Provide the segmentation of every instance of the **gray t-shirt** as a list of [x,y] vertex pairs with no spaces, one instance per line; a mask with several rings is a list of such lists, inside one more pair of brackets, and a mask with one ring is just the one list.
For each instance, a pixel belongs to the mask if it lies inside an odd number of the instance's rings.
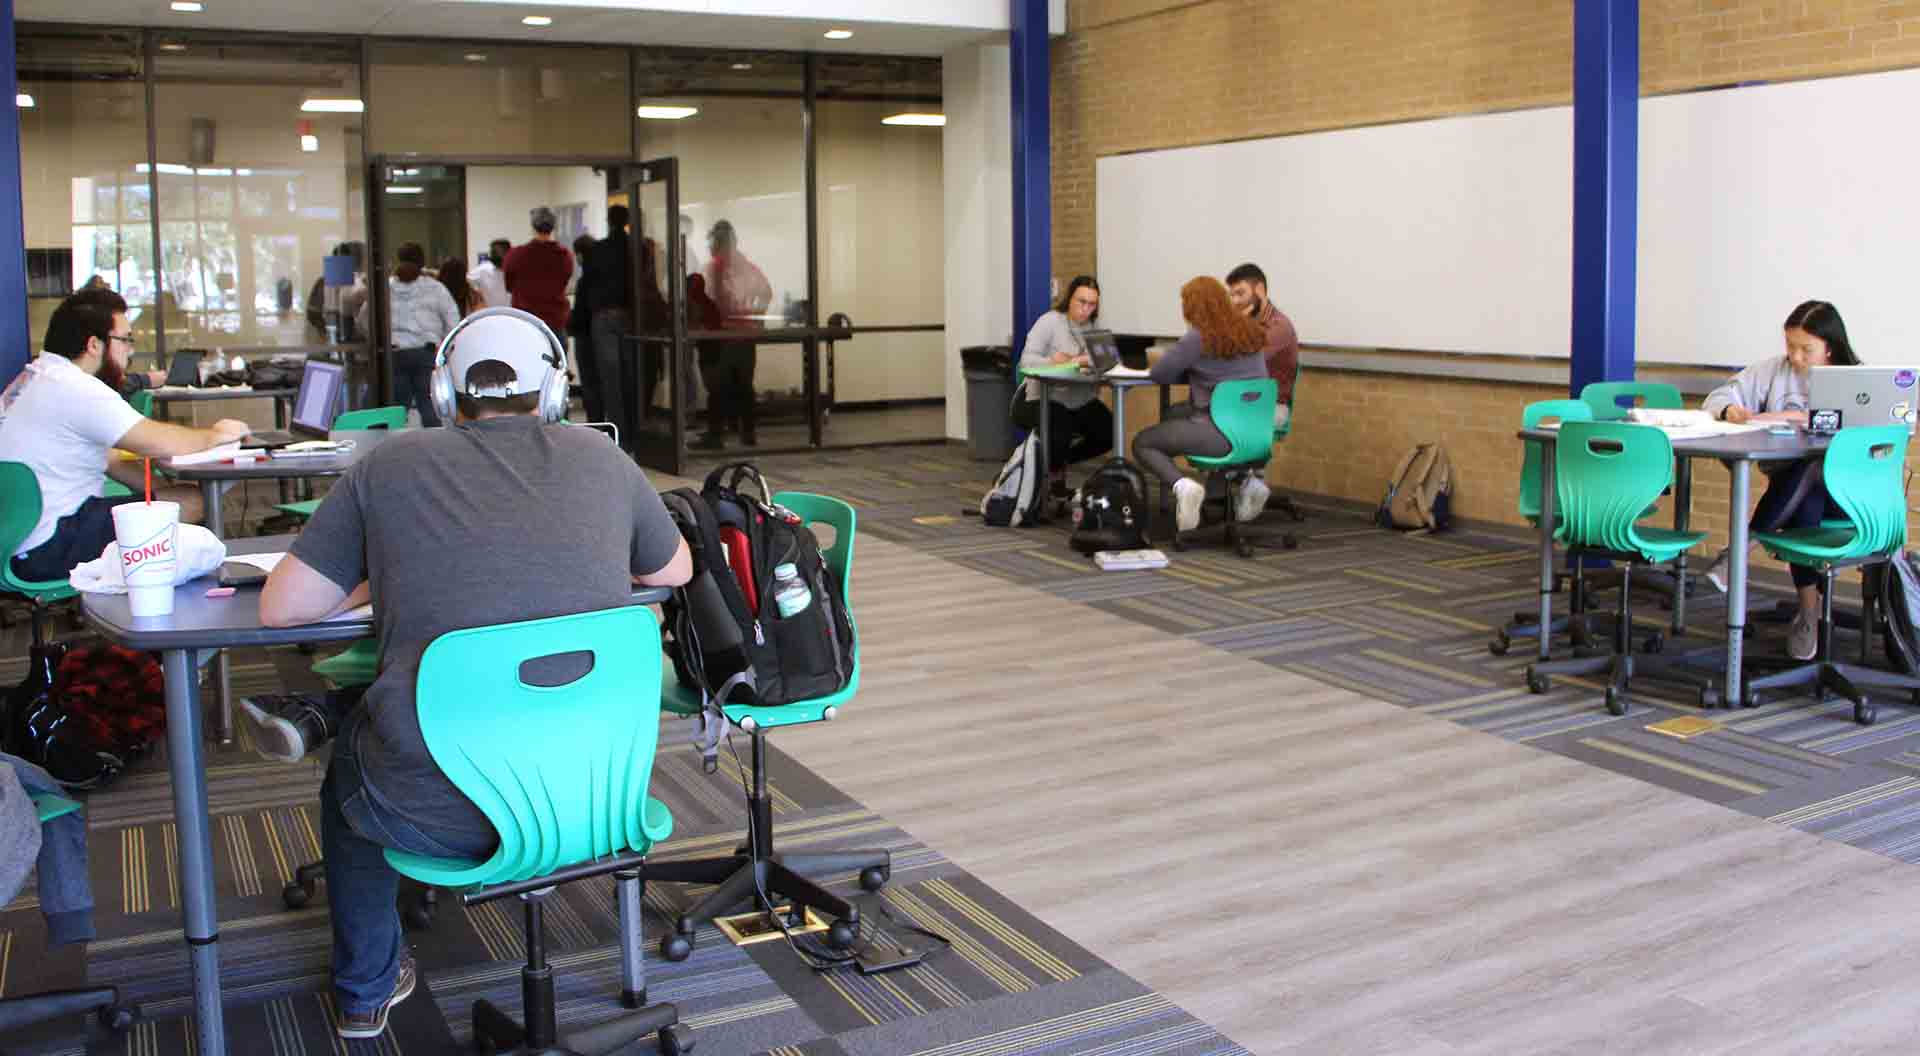
[[657,572],[675,556],[681,537],[645,474],[600,432],[516,415],[396,435],[368,454],[335,484],[290,552],[345,591],[369,581],[381,653],[380,673],[363,698],[368,714],[357,745],[366,783],[382,803],[428,830],[485,836],[494,832],[482,814],[434,766],[423,740],[413,698],[420,655],[435,637],[452,630],[612,608],[630,603],[633,576]]

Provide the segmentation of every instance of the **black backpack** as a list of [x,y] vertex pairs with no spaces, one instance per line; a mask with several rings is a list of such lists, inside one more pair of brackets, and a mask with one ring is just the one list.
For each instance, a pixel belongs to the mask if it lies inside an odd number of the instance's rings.
[[[692,551],[695,577],[666,604],[666,646],[679,682],[725,703],[777,705],[826,696],[844,687],[851,676],[855,632],[844,600],[813,535],[796,514],[772,504],[763,478],[751,464],[737,463],[715,469],[700,492],[678,488],[662,496]],[[791,562],[812,595],[811,605],[783,619],[774,598],[774,568]],[[749,482],[759,494],[742,490]]]
[[1920,566],[1920,560],[1913,553],[1901,552],[1884,564],[1870,567],[1865,571],[1866,588],[1878,598],[1885,655],[1890,665],[1901,674],[1920,674]]
[[1146,488],[1144,477],[1138,469],[1123,460],[1116,459],[1094,471],[1072,497],[1073,531],[1069,543],[1075,551],[1090,554],[1098,552],[1143,549],[1147,546],[1142,527],[1144,517]]

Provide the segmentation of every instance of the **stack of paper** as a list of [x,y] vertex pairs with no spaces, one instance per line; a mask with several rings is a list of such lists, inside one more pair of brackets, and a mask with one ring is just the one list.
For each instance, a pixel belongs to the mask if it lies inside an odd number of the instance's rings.
[[1150,370],[1130,367],[1123,364],[1117,364],[1106,371],[1103,376],[1108,378],[1131,379],[1147,379],[1150,375]]
[[264,457],[265,451],[261,449],[243,449],[240,441],[236,440],[199,452],[173,456],[169,461],[172,466],[188,466],[229,461],[243,461]]
[[1143,549],[1122,551],[1099,551],[1094,556],[1095,564],[1102,569],[1111,571],[1155,569],[1166,567],[1169,563],[1164,553],[1156,549]]

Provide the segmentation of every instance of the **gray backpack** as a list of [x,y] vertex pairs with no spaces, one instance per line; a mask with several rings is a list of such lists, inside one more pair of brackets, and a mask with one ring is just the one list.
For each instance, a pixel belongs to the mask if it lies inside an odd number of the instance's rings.
[[1044,499],[1043,474],[1040,470],[1037,431],[1029,434],[1016,448],[1003,467],[992,488],[981,500],[980,513],[986,525],[1000,527],[1028,527],[1038,520]]
[[1902,552],[1884,564],[1870,567],[1866,573],[1866,584],[1879,601],[1881,628],[1884,632],[1885,657],[1896,671],[1910,675],[1920,672],[1920,634],[1915,630],[1920,624],[1920,560],[1914,553]]

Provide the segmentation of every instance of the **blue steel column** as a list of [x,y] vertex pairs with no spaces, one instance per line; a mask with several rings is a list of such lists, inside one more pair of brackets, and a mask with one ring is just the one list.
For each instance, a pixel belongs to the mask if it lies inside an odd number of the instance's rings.
[[1573,262],[1570,389],[1575,396],[1588,382],[1630,379],[1634,376],[1635,340],[1637,201],[1637,146],[1639,87],[1639,0],[1576,0],[1574,10]]
[[[22,178],[18,108],[0,107],[0,387],[12,381],[30,358],[22,196]],[[0,1],[0,83],[17,85],[17,70],[13,0]]]
[[1047,0],[1010,0],[1011,55],[1010,59],[1013,280],[1012,336],[1016,350],[1030,327],[1049,307],[1051,264],[1051,223],[1049,45]]

